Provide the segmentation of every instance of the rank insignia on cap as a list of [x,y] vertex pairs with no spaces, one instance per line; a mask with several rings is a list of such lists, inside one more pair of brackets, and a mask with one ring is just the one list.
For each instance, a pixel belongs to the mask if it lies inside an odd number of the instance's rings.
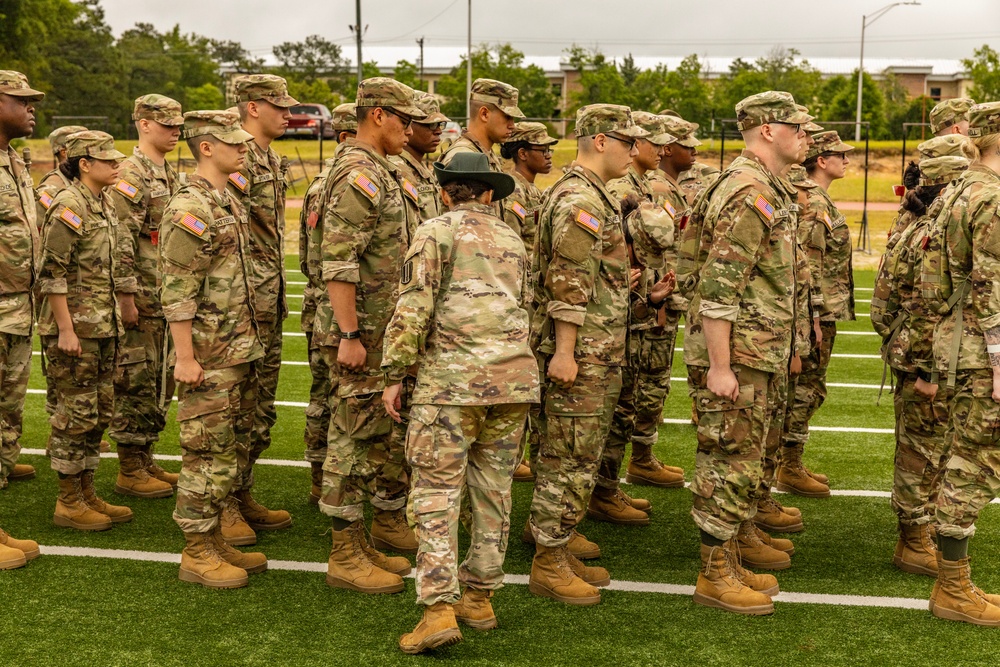
[[576,223],[593,235],[598,236],[600,231],[601,221],[597,219],[587,211],[580,209],[575,219]]
[[60,215],[60,219],[61,219],[74,229],[79,229],[82,224],[82,218],[70,209],[68,207],[63,209]]
[[39,195],[39,200],[43,207],[46,209],[50,208],[53,201],[53,197],[47,193],[44,192]]
[[130,198],[135,197],[139,189],[124,180],[119,180],[115,187],[115,189]]
[[250,182],[239,172],[235,172],[229,175],[229,181],[235,185],[238,190],[245,192]]
[[202,236],[207,227],[206,223],[189,213],[185,213],[185,214],[178,223],[183,226],[199,237]]
[[763,195],[758,194],[753,205],[758,210],[765,216],[768,221],[772,221],[774,214],[774,208]]
[[527,210],[517,201],[513,201],[510,208],[523,222],[527,214]]
[[378,196],[379,188],[368,178],[363,174],[359,173],[352,183],[367,196],[373,200]]
[[404,178],[402,187],[405,193],[415,202],[417,202],[419,196],[417,190],[413,184]]
[[667,201],[663,201],[663,208],[670,216],[672,220],[676,216],[676,209]]

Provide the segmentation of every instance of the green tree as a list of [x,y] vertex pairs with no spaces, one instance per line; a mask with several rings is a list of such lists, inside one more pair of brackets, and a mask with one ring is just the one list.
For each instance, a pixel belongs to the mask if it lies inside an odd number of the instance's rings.
[[407,85],[416,90],[427,91],[428,86],[426,80],[420,81],[420,69],[413,63],[406,60],[399,60],[394,69],[393,78],[398,81]]
[[822,83],[821,73],[809,64],[807,60],[801,59],[798,50],[776,47],[767,56],[759,58],[751,64],[741,59],[737,59],[731,64],[729,73],[722,78],[715,91],[715,108],[717,116],[724,118],[734,118],[736,104],[747,96],[767,90],[780,90],[790,92],[798,103],[813,108],[817,91]]
[[317,103],[326,105],[331,110],[340,103],[340,97],[334,95],[330,88],[329,84],[324,80],[316,80],[310,83],[293,79],[289,79],[288,84],[289,94],[302,103]]
[[223,92],[217,85],[210,83],[206,83],[198,87],[190,88],[186,88],[184,92],[185,102],[183,103],[185,111],[220,109],[225,106],[225,97]]
[[[882,139],[890,136],[886,115],[886,104],[881,88],[866,71],[863,80],[863,99],[862,120],[870,123],[869,130],[871,139]],[[856,69],[851,78],[844,80],[848,83],[833,97],[822,120],[843,121],[856,121],[856,114],[858,73]],[[838,131],[843,137],[853,139],[854,131],[850,126],[839,126]]]
[[163,35],[157,32],[152,24],[140,23],[134,27],[123,32],[117,42],[116,47],[121,57],[125,73],[124,81],[127,97],[131,99],[154,92],[176,98],[181,97],[177,91],[183,92],[183,86],[181,66],[168,51]]
[[254,56],[238,42],[229,40],[211,40],[211,55],[220,68],[231,69],[243,73],[259,72],[263,69],[264,63],[263,59]]
[[310,35],[300,42],[284,42],[274,47],[272,52],[280,63],[279,72],[284,76],[311,83],[319,78],[332,79],[344,77],[347,69],[347,63],[342,54],[342,50],[340,46],[318,35]]
[[621,73],[613,60],[609,60],[604,54],[598,51],[589,51],[575,45],[566,51],[568,63],[579,72],[579,90],[571,92],[571,104],[565,115],[572,117],[581,106],[597,103],[605,103],[629,105],[632,100],[629,90]]
[[1000,99],[1000,54],[988,45],[985,44],[979,48],[974,50],[972,59],[963,59],[963,65],[973,81],[973,85],[969,90],[969,95],[976,100],[995,100]]

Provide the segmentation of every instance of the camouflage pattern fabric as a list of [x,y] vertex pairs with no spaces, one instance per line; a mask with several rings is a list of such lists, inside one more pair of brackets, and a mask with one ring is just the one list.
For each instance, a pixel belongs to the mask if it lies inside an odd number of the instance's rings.
[[512,168],[509,173],[515,180],[515,191],[502,201],[505,222],[521,237],[529,258],[533,255],[537,234],[537,218],[543,195],[541,190],[533,183],[528,182],[521,173]]
[[821,322],[822,341],[821,345],[815,345],[815,334],[811,338],[810,354],[802,358],[802,370],[800,374],[789,379],[787,410],[784,419],[784,431],[781,444],[786,447],[796,447],[801,451],[809,436],[809,421],[824,402],[827,395],[826,377],[837,332],[835,322]]
[[[658,169],[647,174],[649,182],[653,192],[654,202],[665,210],[674,222],[674,245],[664,255],[664,271],[677,270],[677,248],[683,231],[690,216],[690,205],[685,198],[685,194],[678,182],[673,180],[662,170]],[[675,311],[686,312],[689,302],[675,290],[667,299],[666,306],[667,311]]]
[[305,409],[305,419],[304,442],[305,446],[304,459],[311,463],[324,463],[327,452],[327,442],[330,420],[331,373],[321,349],[313,344],[311,331],[306,333],[311,381],[308,405]]
[[693,207],[695,201],[700,194],[717,180],[722,172],[718,169],[709,165],[696,162],[691,168],[680,173],[678,177],[678,185],[683,193],[688,206]]
[[[473,589],[494,590],[503,587],[503,567],[510,526],[512,476],[519,460],[520,444],[527,411],[526,404],[466,405],[415,404],[410,411],[411,423],[406,442],[407,460],[413,471],[413,486],[407,508],[407,516],[419,539],[415,576],[417,604],[432,605],[441,601],[455,603],[461,597],[460,584]],[[471,539],[465,560],[458,565],[458,529],[461,506],[464,522]]]
[[802,188],[806,194],[807,206],[798,216],[799,236],[808,258],[811,283],[810,298],[814,317],[818,315],[823,322],[855,320],[852,260],[853,248],[848,224],[844,215],[838,210],[827,192],[816,184]]
[[22,433],[23,411],[31,366],[31,337],[4,332],[0,331],[0,489],[5,488],[7,484],[7,478],[17,461],[21,448],[19,440]]
[[279,107],[288,108],[299,103],[288,94],[286,80],[279,76],[268,74],[245,74],[237,77],[233,80],[234,92],[237,103],[258,100],[262,99]]
[[183,383],[178,386],[178,408],[179,438],[182,450],[182,463],[173,518],[184,533],[203,533],[212,531],[218,523],[223,502],[235,487],[238,476],[247,465],[256,400],[256,376],[251,363],[245,362],[221,368],[205,369],[204,382],[195,389]]
[[168,361],[166,351],[167,327],[165,319],[140,316],[137,326],[127,330],[120,340],[116,370],[114,379],[115,391],[113,415],[108,433],[116,443],[140,446],[156,444],[166,424],[166,419],[175,388],[172,359]]
[[[492,150],[487,150],[473,137],[465,130],[441,156],[440,161],[446,168],[457,153],[481,153],[487,156],[491,170],[500,173],[504,171],[500,157]],[[492,203],[491,207],[495,216],[505,219],[503,200]],[[515,232],[520,233],[521,229],[514,229]]]
[[505,114],[515,119],[522,119],[526,116],[518,107],[519,92],[517,88],[509,84],[496,80],[480,78],[473,82],[470,93],[470,100],[489,103],[499,108]]
[[433,169],[425,160],[421,161],[416,159],[412,154],[405,150],[398,156],[392,156],[389,160],[399,167],[400,186],[405,196],[418,208],[420,221],[425,221],[438,216],[445,212],[440,193],[440,186],[434,174]]
[[975,104],[974,100],[967,98],[958,97],[941,101],[931,109],[929,116],[929,121],[931,125],[931,131],[936,134],[958,122],[969,119],[969,111]]
[[36,221],[39,232],[42,230],[47,211],[50,207],[56,195],[62,190],[68,187],[72,183],[62,172],[57,169],[45,174],[35,189],[36,205]]
[[418,106],[416,102],[417,92],[408,86],[391,78],[385,77],[372,77],[361,81],[357,90],[356,107],[376,107],[391,108],[416,120],[427,118],[427,113]]

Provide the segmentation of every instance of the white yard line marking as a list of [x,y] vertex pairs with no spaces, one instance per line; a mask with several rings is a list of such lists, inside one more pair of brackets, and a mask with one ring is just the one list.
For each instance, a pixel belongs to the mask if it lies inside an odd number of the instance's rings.
[[[890,435],[895,433],[894,429],[882,428],[852,427],[843,427],[821,426],[809,425],[810,431],[831,432],[858,433],[885,434]],[[664,418],[662,423],[676,425],[693,425],[690,419],[678,418]]]
[[[264,465],[270,465],[282,467],[310,468],[310,463],[304,460],[300,461],[280,459],[259,458],[258,463]],[[182,461],[182,457],[177,455],[154,454],[155,460],[177,462]],[[45,450],[41,449],[27,448],[23,448],[20,453],[30,455],[45,456]],[[114,452],[106,452],[99,455],[105,459],[117,459],[117,454]]]
[[[832,382],[828,382],[826,387],[841,388],[872,389],[879,389],[881,385],[873,384],[838,383]],[[671,381],[681,383],[679,382],[687,383],[687,377],[671,377]]]
[[[866,359],[877,360],[882,360],[881,355],[869,354],[839,354],[835,353],[830,356],[833,358]],[[684,348],[682,347],[675,347],[674,352],[683,352]]]
[[[290,407],[304,408],[308,406],[308,403],[304,402],[284,401],[276,401],[273,403],[277,406]],[[47,390],[40,389],[27,389],[27,395],[45,395]],[[178,400],[175,395],[171,400],[176,402]]]

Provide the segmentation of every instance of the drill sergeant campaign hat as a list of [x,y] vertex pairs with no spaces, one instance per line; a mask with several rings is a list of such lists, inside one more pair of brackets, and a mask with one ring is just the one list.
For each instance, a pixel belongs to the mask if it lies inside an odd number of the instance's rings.
[[70,135],[66,140],[67,158],[82,157],[103,160],[120,160],[125,159],[126,155],[116,150],[114,146],[114,138],[109,134],[101,131],[85,130]]
[[735,109],[737,117],[737,127],[742,132],[765,124],[776,123],[805,125],[814,118],[800,109],[790,93],[782,91],[767,91],[749,96],[736,104]]
[[518,106],[519,90],[513,86],[496,80],[481,78],[473,82],[470,95],[470,100],[492,104],[497,107],[505,114],[515,119],[522,119],[526,117]]
[[251,134],[243,130],[241,126],[239,115],[227,110],[203,110],[184,113],[184,129],[182,133],[182,138],[187,139],[204,136],[212,136],[225,143],[233,145],[241,144],[253,138]]
[[940,102],[931,109],[929,116],[929,120],[932,132],[937,133],[959,122],[970,119],[968,115],[970,110],[975,104],[974,100],[967,98],[953,98]]
[[416,91],[406,85],[388,77],[373,77],[362,81],[358,86],[356,104],[358,108],[367,107],[371,108],[379,107],[392,109],[408,116],[415,121],[424,119],[427,114],[415,104]]
[[461,180],[469,180],[476,181],[486,184],[493,192],[492,201],[496,202],[510,195],[515,190],[515,181],[509,174],[492,171],[487,157],[484,153],[462,152],[455,154],[447,166],[439,161],[433,164],[434,170],[439,182],[443,186],[451,182]]
[[613,132],[631,138],[643,138],[649,136],[649,132],[635,124],[630,107],[620,105],[599,103],[585,106],[579,109],[576,116],[575,135],[579,137],[594,136],[600,134],[607,134]]
[[149,120],[167,126],[178,126],[183,125],[184,121],[181,104],[172,98],[157,94],[148,94],[135,99],[132,117],[132,121]]
[[263,100],[282,108],[288,108],[300,103],[288,94],[287,83],[285,79],[279,76],[268,74],[249,74],[239,76],[234,79],[234,92],[237,103]]

